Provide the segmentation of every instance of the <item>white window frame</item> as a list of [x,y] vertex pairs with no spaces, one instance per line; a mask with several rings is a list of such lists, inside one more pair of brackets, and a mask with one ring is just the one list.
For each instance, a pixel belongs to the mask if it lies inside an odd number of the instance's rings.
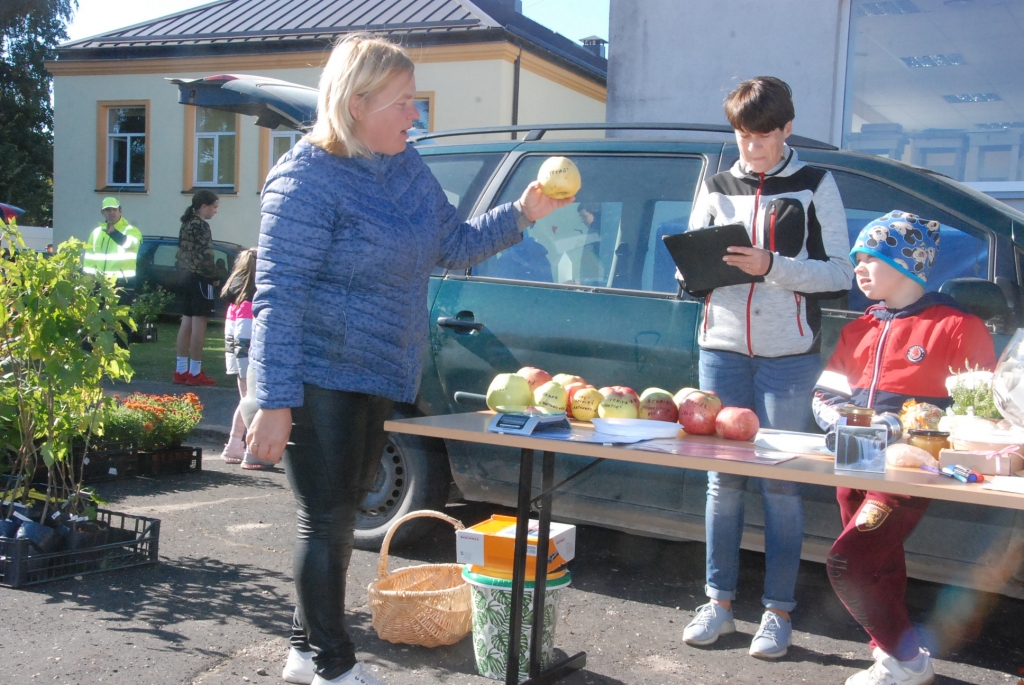
[[274,157],[274,145],[275,139],[285,138],[290,139],[289,151],[305,135],[302,131],[287,129],[280,130],[270,130],[270,142],[268,156],[269,163],[266,172],[275,165],[277,161]]
[[[110,133],[110,113],[118,110],[129,109],[143,109],[144,120],[148,120],[148,111],[146,107],[139,105],[128,105],[126,106],[112,106],[105,109],[106,120],[104,124],[107,138],[106,173],[106,186],[137,187],[141,188],[146,186],[146,161],[143,162],[143,181],[139,183],[133,183],[128,180],[132,177],[131,168],[131,148],[132,140],[136,138],[142,138],[145,146],[146,133]],[[113,178],[114,142],[120,139],[124,140],[126,144],[126,182],[115,182]],[[148,121],[144,121],[144,128],[148,127]],[[148,159],[149,150],[145,154]]]
[[[234,119],[234,130],[217,132],[193,130],[193,184],[197,187],[234,187],[238,178],[239,132],[238,115]],[[216,178],[220,176],[220,138],[228,136],[234,138],[234,159],[236,159],[236,169],[230,183],[218,183]],[[199,178],[199,142],[203,139],[213,139],[213,180],[203,182]],[[199,116],[197,116],[194,129],[199,129]]]

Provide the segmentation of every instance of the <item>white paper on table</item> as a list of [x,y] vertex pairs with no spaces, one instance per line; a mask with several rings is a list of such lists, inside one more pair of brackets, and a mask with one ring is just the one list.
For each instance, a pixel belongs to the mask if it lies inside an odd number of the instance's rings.
[[762,431],[758,432],[753,442],[755,446],[776,451],[807,454],[832,454],[826,447],[824,436],[797,432],[783,431]]
[[771,465],[779,464],[797,458],[798,454],[768,450],[763,450],[745,446],[731,446],[684,442],[677,439],[654,439],[630,445],[628,449],[660,452],[677,455],[745,462],[749,463]]
[[1012,476],[986,476],[985,482],[981,486],[982,489],[1024,494],[1024,478]]

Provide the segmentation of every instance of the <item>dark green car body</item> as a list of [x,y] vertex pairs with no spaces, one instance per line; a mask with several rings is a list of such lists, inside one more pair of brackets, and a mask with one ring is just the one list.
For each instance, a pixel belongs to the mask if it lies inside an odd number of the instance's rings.
[[[518,127],[523,140],[509,140],[513,129],[430,134],[433,139],[455,139],[455,145],[425,139],[416,145],[463,218],[479,215],[496,205],[516,199],[548,156],[568,156],[579,166],[584,183],[575,203],[536,223],[522,243],[468,270],[435,272],[428,287],[431,331],[418,402],[397,409],[400,416],[443,414],[475,410],[455,401],[456,393],[484,393],[494,375],[528,366],[582,376],[596,386],[663,387],[671,392],[697,384],[698,337],[703,304],[677,291],[673,266],[659,238],[683,231],[700,181],[731,166],[738,154],[728,129],[720,126],[592,124]],[[898,208],[942,223],[942,252],[932,272],[933,287],[947,290],[991,325],[999,350],[1022,321],[1024,215],[955,181],[921,168],[791,137],[802,161],[830,169],[841,192],[852,237],[870,220]],[[516,450],[392,435],[356,529],[356,545],[377,550],[394,520],[411,510],[444,507],[454,483],[466,499],[514,505],[519,459]],[[706,472],[607,461],[560,489],[554,503],[556,518],[668,539],[703,540]],[[1024,539],[1024,511],[936,501],[906,544],[908,570],[912,576],[1024,597],[1024,582],[1014,561]],[[180,102],[257,116],[259,125],[303,128],[315,115],[316,90],[255,76],[222,75],[176,83]],[[833,488],[804,487],[805,558],[822,562],[841,525]],[[844,324],[862,313],[867,301],[853,289],[846,297],[823,302],[821,349],[824,364]],[[757,488],[749,486],[743,547],[763,550],[763,516]],[[560,454],[555,477],[568,475],[587,461]],[[418,536],[420,519],[404,525],[393,542]],[[800,325],[798,316],[779,325]]]
[[[436,274],[430,281],[430,346],[416,411],[428,415],[474,410],[455,401],[455,392],[484,393],[493,375],[530,366],[582,376],[596,386],[663,387],[671,392],[697,384],[698,336],[703,304],[677,292],[659,237],[669,228],[682,230],[700,179],[728,168],[738,156],[734,143],[693,140],[599,139],[464,145],[421,145],[420,151],[464,216],[471,217],[518,196],[542,160],[555,154],[570,157],[579,165],[585,182],[574,206],[560,212],[558,232],[570,228],[578,204],[601,204],[606,219],[609,204],[619,203],[616,251],[627,264],[590,282],[583,278],[541,280],[529,269],[522,278],[496,267],[504,257],[498,256],[473,269]],[[797,148],[801,160],[832,170],[846,205],[851,239],[868,220],[896,208],[943,222],[943,238],[958,257],[943,276],[984,279],[997,284],[1006,303],[994,302],[997,348],[1021,321],[1020,242],[1024,216],[988,197],[931,172],[876,157],[840,150]],[[564,487],[554,501],[557,518],[672,539],[704,539],[706,472],[607,461]],[[936,501],[906,546],[912,576],[1020,595],[1019,581],[1002,587],[1004,552],[1024,527],[1015,511]],[[519,458],[515,450],[448,441],[445,450],[455,484],[467,499],[513,505]],[[805,558],[822,561],[841,527],[833,488],[805,487]],[[854,295],[823,303],[822,360],[826,361],[844,324],[864,311]],[[763,516],[756,487],[749,487],[744,547],[763,549]],[[586,464],[587,459],[560,454],[556,479]],[[679,214],[676,221],[658,223],[658,205],[664,203]],[[551,255],[555,240],[543,240],[555,275],[560,265]],[[438,325],[452,319],[483,325],[475,328]],[[531,233],[550,230],[552,219],[532,227]]]

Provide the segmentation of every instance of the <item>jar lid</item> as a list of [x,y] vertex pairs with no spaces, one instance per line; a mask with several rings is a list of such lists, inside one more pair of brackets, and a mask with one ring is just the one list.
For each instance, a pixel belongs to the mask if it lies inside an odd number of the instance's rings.
[[874,409],[867,407],[861,407],[851,404],[847,404],[839,408],[839,412],[842,414],[858,416],[873,416],[875,413]]
[[907,432],[911,436],[931,437],[944,438],[949,438],[950,433],[948,432],[936,430],[916,429],[912,429]]

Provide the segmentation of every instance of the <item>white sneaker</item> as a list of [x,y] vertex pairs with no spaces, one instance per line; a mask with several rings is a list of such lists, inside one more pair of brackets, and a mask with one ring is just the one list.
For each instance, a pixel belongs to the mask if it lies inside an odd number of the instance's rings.
[[846,685],[931,685],[936,680],[929,653],[926,649],[921,649],[924,663],[921,668],[915,670],[908,668],[906,664],[897,660],[881,650],[876,648],[873,652],[876,662],[868,669],[857,673],[846,680]]
[[290,647],[287,660],[282,673],[282,678],[285,682],[292,683],[299,685],[311,685],[315,676],[315,665],[313,661],[314,651],[300,651],[293,647]]
[[221,459],[225,462],[231,464],[236,464],[241,463],[246,450],[244,442],[241,439],[230,437],[228,443],[225,445],[221,454]]
[[330,680],[323,679],[318,675],[312,680],[312,685],[385,685],[384,681],[375,676],[363,662],[357,662],[355,666],[348,672],[334,679]]

